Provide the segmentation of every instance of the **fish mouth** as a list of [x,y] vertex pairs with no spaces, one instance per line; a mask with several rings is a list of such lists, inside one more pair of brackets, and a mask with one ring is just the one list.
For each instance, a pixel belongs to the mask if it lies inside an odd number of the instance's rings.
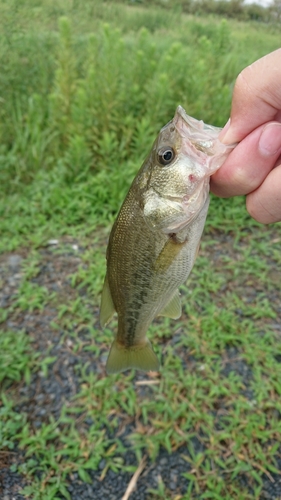
[[194,158],[202,164],[206,163],[206,158],[211,158],[214,154],[214,148],[217,138],[219,132],[210,126],[206,126],[202,120],[198,120],[192,117],[188,116],[184,109],[179,105],[173,119],[173,123],[181,138],[182,142],[182,148],[186,155]]
[[220,142],[219,135],[221,128],[206,124],[202,120],[198,120],[192,117],[188,116],[186,112],[182,106],[178,106],[173,119],[173,123],[181,138],[183,151],[185,155],[190,156],[202,166],[203,166],[207,176],[210,176],[216,172],[236,145],[237,144],[227,145],[227,146]]
[[[187,125],[192,127],[195,123],[193,122],[198,122],[197,120],[187,115],[187,114],[184,108],[180,105],[179,105],[176,110],[175,115],[173,121],[176,121],[181,117]],[[202,121],[201,123],[203,123]]]

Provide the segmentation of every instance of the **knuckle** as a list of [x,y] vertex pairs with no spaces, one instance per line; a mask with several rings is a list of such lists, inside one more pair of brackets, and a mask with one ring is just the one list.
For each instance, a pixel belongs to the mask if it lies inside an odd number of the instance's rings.
[[235,170],[233,170],[231,182],[233,186],[236,186],[236,189],[239,194],[246,195],[250,193],[255,190],[258,186],[257,183],[257,179],[249,174],[249,169],[245,168],[245,166],[242,167],[238,167],[237,166]]
[[261,222],[258,217],[258,214],[256,214],[256,208],[255,203],[253,203],[250,196],[247,196],[246,199],[246,207],[247,211],[252,218],[259,222]]
[[238,76],[235,83],[235,90],[240,93],[244,93],[245,91],[245,87],[248,91],[252,92],[252,71],[251,66],[248,66],[241,71]]
[[268,224],[275,221],[271,214],[261,203],[257,201],[255,196],[248,195],[246,198],[246,208],[249,214],[253,219],[262,224]]

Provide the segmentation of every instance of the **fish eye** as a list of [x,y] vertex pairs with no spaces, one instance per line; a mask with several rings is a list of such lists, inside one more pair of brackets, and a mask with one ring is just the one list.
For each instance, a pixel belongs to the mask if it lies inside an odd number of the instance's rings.
[[172,147],[169,146],[161,148],[158,152],[158,162],[162,165],[166,165],[170,164],[173,160],[175,156],[175,153]]

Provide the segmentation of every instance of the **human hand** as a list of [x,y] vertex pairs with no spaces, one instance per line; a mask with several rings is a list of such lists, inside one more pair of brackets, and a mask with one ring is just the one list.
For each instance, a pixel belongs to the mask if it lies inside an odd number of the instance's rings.
[[227,197],[238,195],[246,195],[246,206],[249,213],[253,218],[262,223],[269,223],[281,221],[281,65],[281,49],[278,49],[253,63],[242,71],[236,81],[234,89],[230,121],[226,124],[219,137],[222,142],[228,144],[239,142],[220,169],[211,177],[211,191],[218,196]]

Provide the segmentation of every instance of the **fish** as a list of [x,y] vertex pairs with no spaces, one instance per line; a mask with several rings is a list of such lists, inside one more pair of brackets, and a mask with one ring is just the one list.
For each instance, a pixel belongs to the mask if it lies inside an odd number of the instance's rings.
[[209,192],[210,176],[221,166],[234,146],[222,144],[218,138],[221,129],[207,124],[187,115],[183,107],[178,106],[173,119],[161,129],[148,155],[136,176],[121,207],[110,233],[106,255],[107,266],[101,298],[100,323],[102,328],[106,326],[116,312],[118,316],[118,329],[110,349],[106,365],[106,374],[115,374],[130,369],[137,369],[145,371],[158,371],[160,366],[159,361],[146,335],[149,326],[156,317],[161,316],[177,319],[181,317],[182,312],[179,288],[187,280],[196,259],[209,207]]

